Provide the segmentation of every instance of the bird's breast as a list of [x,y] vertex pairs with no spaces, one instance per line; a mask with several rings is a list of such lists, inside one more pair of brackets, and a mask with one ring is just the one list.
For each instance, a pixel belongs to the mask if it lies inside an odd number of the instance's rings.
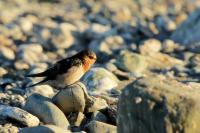
[[65,73],[61,75],[58,75],[56,79],[58,83],[58,84],[66,86],[66,85],[70,85],[74,83],[79,80],[80,80],[80,78],[84,75],[84,71],[82,65],[78,66],[74,66],[71,68]]

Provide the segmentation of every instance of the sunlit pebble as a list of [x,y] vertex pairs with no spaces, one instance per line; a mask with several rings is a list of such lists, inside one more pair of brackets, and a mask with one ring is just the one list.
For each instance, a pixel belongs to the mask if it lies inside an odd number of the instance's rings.
[[135,97],[134,101],[135,100],[134,102],[137,104],[141,103],[142,102],[142,98],[140,97]]

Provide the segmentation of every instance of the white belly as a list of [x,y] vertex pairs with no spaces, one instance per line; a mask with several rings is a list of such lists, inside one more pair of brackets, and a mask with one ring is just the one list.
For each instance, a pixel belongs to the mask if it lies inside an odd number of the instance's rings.
[[80,79],[84,74],[83,67],[81,66],[77,67],[74,67],[68,70],[68,72],[64,74],[60,75],[56,77],[56,80],[58,84],[63,86],[70,85],[74,83],[79,80],[80,80]]

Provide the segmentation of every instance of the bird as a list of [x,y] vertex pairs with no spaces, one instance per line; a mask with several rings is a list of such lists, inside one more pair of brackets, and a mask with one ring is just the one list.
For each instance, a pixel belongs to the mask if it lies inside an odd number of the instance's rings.
[[64,87],[69,86],[79,81],[84,74],[91,68],[96,61],[97,59],[97,57],[94,51],[87,49],[85,50],[83,50],[76,54],[68,58],[63,59],[56,62],[53,66],[42,72],[33,74],[27,74],[26,77],[43,77],[45,78],[41,81],[37,83],[31,85],[28,87],[33,87],[37,85],[43,84],[45,83],[50,85],[56,88]]

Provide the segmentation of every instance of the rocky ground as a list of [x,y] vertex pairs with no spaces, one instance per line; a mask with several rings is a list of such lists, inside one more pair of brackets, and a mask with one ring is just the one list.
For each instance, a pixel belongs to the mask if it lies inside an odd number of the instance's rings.
[[[198,8],[200,5],[200,1],[195,0],[90,0],[14,0],[1,0],[0,5],[0,123],[0,133],[15,133],[19,132],[24,133],[68,133],[72,132],[81,133],[113,133],[117,132],[122,133],[198,133],[200,130],[200,116],[199,112],[200,108],[200,15]],[[60,59],[68,57],[87,47],[94,50],[97,55],[98,60],[90,71],[77,83],[62,90],[58,90],[48,85],[43,85],[27,88],[27,86],[40,80],[23,77],[27,74],[40,72],[44,70]]]

